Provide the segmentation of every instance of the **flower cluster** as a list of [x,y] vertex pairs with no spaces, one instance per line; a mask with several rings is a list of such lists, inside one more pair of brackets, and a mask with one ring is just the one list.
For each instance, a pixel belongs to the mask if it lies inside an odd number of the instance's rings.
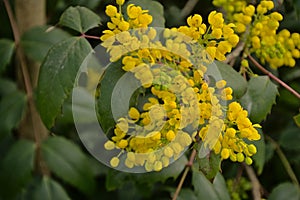
[[225,24],[224,19],[222,13],[217,13],[216,11],[212,11],[208,17],[209,26],[208,29],[206,24],[202,23],[202,18],[200,15],[196,14],[193,16],[188,17],[187,22],[188,26],[182,26],[177,29],[178,31],[187,35],[197,41],[206,48],[205,49],[211,57],[211,59],[216,59],[221,61],[226,59],[225,54],[231,52],[232,48],[236,46],[240,38],[235,34],[233,28],[235,24]]
[[[262,63],[269,63],[271,67],[275,69],[279,67],[284,66],[294,67],[296,63],[295,59],[300,58],[300,48],[299,33],[291,33],[285,29],[277,33],[280,23],[283,19],[282,15],[276,11],[272,12],[274,5],[273,1],[269,0],[263,0],[255,7],[251,5],[240,4],[244,6],[239,7],[239,11],[235,9],[231,9],[230,13],[231,13],[232,18],[228,18],[236,25],[235,29],[238,33],[246,35],[246,43],[250,53],[255,53]],[[223,4],[218,1],[214,4],[218,6]]]
[[[123,15],[121,11],[121,6],[118,11],[118,9],[116,6],[110,5],[107,6],[105,12],[108,17],[110,17],[111,21],[107,23],[107,28],[108,26],[109,30],[104,30],[102,35],[100,39],[103,41],[123,31],[126,31],[133,28],[141,28],[148,27],[149,23],[150,25],[152,21],[152,16],[148,14],[148,10],[142,10],[141,6],[136,6],[132,4],[131,4],[127,6],[127,13],[126,13],[129,19],[125,20]],[[117,2],[120,6],[124,4],[124,1],[120,1],[122,2]]]
[[143,93],[141,103],[136,101],[136,106],[130,107],[128,113],[118,119],[114,128],[113,134],[104,145],[106,150],[118,150],[119,154],[112,157],[109,164],[113,167],[123,165],[128,168],[141,167],[148,171],[159,171],[178,158],[192,143],[200,138],[206,147],[212,149],[224,159],[231,158],[232,161],[244,161],[250,165],[252,161],[250,157],[256,152],[255,146],[246,144],[244,140],[258,140],[260,136],[255,128],[247,117],[247,112],[241,108],[240,104],[235,102],[227,106],[227,101],[232,100],[232,89],[226,86],[226,81],[221,79],[209,81],[205,76],[207,66],[213,59],[224,60],[226,55],[239,41],[238,36],[234,33],[233,24],[224,24],[223,14],[212,11],[208,17],[209,27],[204,24],[200,15],[195,15],[188,17],[187,22],[188,26],[182,26],[178,28],[164,29],[156,29],[147,27],[151,20],[144,24],[139,18],[140,15],[150,16],[147,11],[143,11],[140,7],[131,4],[127,8],[127,21],[122,16],[121,11],[108,16],[112,17],[120,16],[120,20],[128,23],[128,27],[135,28],[131,30],[127,29],[121,30],[117,23],[110,27],[110,32],[104,31],[102,46],[106,47],[112,62],[122,60],[121,66],[125,73],[129,73],[134,79],[138,80]]
[[246,5],[247,5],[247,1],[245,0],[213,0],[212,2],[214,6],[221,7],[224,9],[226,16],[226,17],[230,22],[233,18],[233,14],[239,12],[241,12]]

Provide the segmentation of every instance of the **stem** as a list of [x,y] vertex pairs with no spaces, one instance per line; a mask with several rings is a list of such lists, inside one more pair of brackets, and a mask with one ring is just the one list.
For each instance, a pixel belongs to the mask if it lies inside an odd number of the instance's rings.
[[[29,71],[25,56],[22,47],[20,46],[20,42],[21,34],[15,18],[8,0],[3,0],[10,22],[15,42],[16,48],[16,55],[19,62],[21,74],[21,81],[24,82],[26,95],[27,95],[27,99],[28,109],[25,117],[21,123],[21,125],[23,121],[26,125],[23,127],[19,126],[20,136],[22,138],[29,138],[34,140],[37,148],[36,149],[37,154],[35,158],[36,170],[45,175],[49,175],[50,173],[43,161],[40,154],[40,145],[43,138],[47,137],[48,133],[45,127],[42,122],[39,114],[36,109],[35,104],[33,97],[33,84],[36,82],[31,80]],[[35,80],[35,76],[31,79]],[[27,134],[28,131],[28,136]]]
[[82,33],[81,37],[87,38],[100,40],[100,37],[96,36],[87,35],[83,33]]
[[299,187],[299,183],[297,178],[288,160],[281,149],[278,143],[270,137],[268,136],[265,137],[275,146],[275,148],[277,153],[280,159],[281,160],[284,167],[287,172],[293,183]]
[[180,14],[181,18],[184,18],[191,13],[191,12],[194,8],[198,2],[198,0],[189,0],[185,5],[183,9],[182,9]]
[[250,55],[248,55],[248,57],[256,67],[262,71],[263,73],[267,75],[271,78],[277,82],[289,91],[298,98],[300,99],[300,94],[284,82],[280,79],[274,75],[269,71],[267,70],[261,65]]
[[261,200],[261,193],[260,191],[261,185],[252,167],[245,164],[244,165],[245,169],[249,178],[251,182],[253,187],[252,188],[253,199],[256,200]]
[[172,200],[176,200],[180,192],[185,179],[186,179],[186,177],[193,164],[196,154],[196,150],[194,148],[190,156],[188,163],[187,163],[184,171],[180,181],[175,192],[173,197]]

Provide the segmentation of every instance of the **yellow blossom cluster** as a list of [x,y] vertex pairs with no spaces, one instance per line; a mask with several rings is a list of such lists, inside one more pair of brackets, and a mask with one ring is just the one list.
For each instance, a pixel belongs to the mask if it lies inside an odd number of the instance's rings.
[[[212,149],[224,159],[230,158],[234,161],[244,161],[240,154],[246,157],[245,162],[251,164],[251,157],[255,152],[255,145],[247,145],[243,140],[259,140],[259,134],[248,118],[246,110],[236,108],[232,105],[241,105],[235,102],[227,106],[227,101],[232,100],[232,88],[228,87],[225,80],[219,79],[211,82],[206,80],[205,75],[208,65],[213,59],[224,60],[226,55],[239,41],[239,37],[234,33],[233,24],[224,24],[223,14],[212,11],[208,17],[209,27],[204,24],[200,15],[195,15],[188,17],[187,22],[188,26],[182,26],[178,28],[164,29],[147,28],[152,19],[147,11],[143,11],[140,7],[131,4],[127,8],[127,14],[129,18],[125,20],[120,12],[115,8],[109,7],[112,11],[106,13],[111,19],[113,26],[108,25],[110,30],[104,31],[101,40],[103,41],[102,46],[106,48],[112,62],[121,61],[121,67],[125,73],[129,73],[140,82],[141,87],[146,95],[141,105],[138,101],[136,106],[130,107],[128,113],[117,120],[112,136],[103,144],[106,150],[118,150],[119,154],[112,157],[109,164],[113,167],[118,167],[122,165],[130,169],[136,167],[142,168],[146,171],[160,171],[163,167],[167,167],[171,162],[179,158],[190,145],[194,141],[200,138],[206,146]],[[122,29],[119,25],[122,21],[128,23],[128,28]],[[139,19],[139,15],[145,15],[149,20]],[[226,150],[231,156],[227,157]],[[236,130],[234,135],[231,131]]]
[[[275,69],[279,67],[284,66],[294,67],[296,63],[295,59],[300,58],[300,48],[299,33],[291,33],[285,29],[279,32],[277,31],[279,27],[280,23],[283,19],[283,17],[280,13],[273,11],[274,5],[273,1],[269,0],[263,0],[255,7],[252,5],[245,5],[246,1],[239,7],[239,11],[235,9],[231,9],[230,14],[231,18],[228,18],[228,20],[233,22],[236,26],[235,27],[236,32],[246,35],[246,47],[250,53],[255,53],[262,63],[269,63],[271,67]],[[214,1],[216,6],[225,6],[226,3],[222,1]]]
[[121,11],[121,7],[124,3],[124,1],[120,1],[122,2],[116,2],[120,5],[119,10],[116,6],[110,5],[107,6],[105,12],[108,17],[110,17],[111,22],[107,22],[107,26],[110,30],[104,30],[102,35],[100,39],[103,41],[123,31],[126,31],[133,28],[143,28],[148,27],[149,23],[150,25],[152,21],[152,16],[148,14],[148,10],[142,10],[141,6],[136,6],[132,4],[128,5],[127,8],[126,13],[128,16],[128,20],[125,20],[123,15]]
[[213,11],[209,14],[208,19],[209,26],[207,29],[207,25],[203,23],[201,15],[198,14],[188,17],[187,22],[187,26],[180,26],[177,30],[182,33],[183,33],[197,41],[204,46],[206,51],[210,56],[212,60],[216,59],[222,61],[226,59],[225,54],[231,52],[232,48],[236,46],[239,41],[239,37],[235,34],[233,29],[234,25],[233,23],[228,24],[224,23],[223,14]]
[[233,14],[239,12],[241,12],[246,5],[247,5],[247,1],[245,0],[213,0],[212,2],[214,6],[218,7],[222,7],[222,10],[223,8],[226,15],[226,17],[230,22],[233,18]]

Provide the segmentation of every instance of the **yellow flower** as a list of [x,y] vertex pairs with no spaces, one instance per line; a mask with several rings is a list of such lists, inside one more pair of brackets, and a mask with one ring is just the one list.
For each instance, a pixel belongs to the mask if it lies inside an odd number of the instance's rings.
[[129,4],[131,5],[128,5],[127,9],[127,13],[129,17],[129,18],[133,19],[137,18],[141,13],[142,15],[142,8],[140,6],[136,6],[133,4]]
[[132,107],[129,109],[129,110],[128,114],[130,118],[134,120],[135,121],[136,121],[140,118],[140,114],[138,110],[136,108]]
[[116,7],[112,5],[108,5],[106,8],[105,12],[107,16],[112,17],[116,16],[116,15],[118,12]]
[[116,3],[121,6],[122,5],[124,4],[125,0],[116,0]]
[[224,21],[222,13],[218,13],[215,11],[213,11],[209,14],[208,19],[209,25],[210,23],[213,27],[217,28],[221,28],[223,27],[223,23]]
[[113,157],[110,161],[110,165],[113,167],[117,167],[118,166],[120,161],[119,158],[115,157]]
[[202,23],[202,17],[198,14],[196,14],[193,16],[188,17],[187,22],[190,27],[201,27]]

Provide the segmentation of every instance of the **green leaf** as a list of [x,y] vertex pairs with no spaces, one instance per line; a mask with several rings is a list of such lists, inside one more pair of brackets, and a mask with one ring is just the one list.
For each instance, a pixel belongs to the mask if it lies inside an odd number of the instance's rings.
[[[12,130],[18,125],[22,118],[26,105],[26,97],[24,93],[20,91],[19,92],[16,88],[13,89],[15,86],[14,84],[7,81],[1,79],[0,82],[1,87],[8,86],[8,89],[10,84],[11,84],[12,88],[13,90],[6,94],[3,95],[0,101],[0,114],[1,112],[0,119],[0,139],[1,139],[11,133]],[[0,94],[2,95],[2,93],[0,90]]]
[[192,183],[194,187],[195,192],[198,199],[199,200],[205,200],[209,199],[220,200],[220,199],[216,190],[213,185],[205,176],[202,172],[197,170],[193,170],[192,179]]
[[37,61],[42,62],[50,48],[56,43],[57,43],[71,36],[66,32],[58,28],[56,28],[49,26],[39,26],[28,30],[28,31],[23,34],[21,40],[21,44],[24,50],[24,53],[29,57]]
[[300,128],[300,113],[292,118],[294,119],[294,120],[297,126]]
[[257,172],[259,176],[262,172],[264,167],[265,161],[266,151],[266,147],[264,138],[264,134],[262,132],[260,128],[258,131],[261,137],[261,139],[257,141],[253,141],[250,143],[252,143],[256,146],[257,150],[257,153],[252,156],[254,157],[252,157],[254,161],[255,166],[257,167]]
[[244,96],[240,99],[240,102],[244,108],[248,110],[250,118],[254,123],[258,123],[265,119],[268,114],[271,110],[273,104],[275,104],[276,97],[278,93],[277,86],[273,83],[271,81],[268,76],[255,76],[257,77],[252,77],[248,83],[248,86],[247,91]]
[[41,200],[39,199],[48,200],[70,200],[70,198],[62,186],[57,182],[49,177],[45,176],[42,176],[44,177],[35,183],[33,191],[30,191],[30,199],[33,200]]
[[282,183],[273,189],[268,199],[269,200],[280,200],[284,199],[293,200],[299,200],[300,198],[300,189],[295,185],[291,183]]
[[198,200],[197,196],[196,196],[194,191],[190,189],[186,188],[185,188],[181,189],[181,190],[177,199],[178,200]]
[[87,8],[78,6],[74,7],[70,7],[64,11],[60,18],[59,23],[61,25],[82,33],[84,33],[88,31],[88,30],[98,26],[100,23],[100,17],[96,14]]
[[[97,99],[96,107],[97,109],[98,119],[102,128],[105,134],[111,128],[115,126],[114,118],[112,112],[111,101],[112,103],[112,94],[115,87],[118,81],[125,73],[122,69],[121,66],[121,61],[116,61],[118,62],[111,63],[106,70],[101,79],[101,81],[98,87],[99,92],[99,96]],[[124,92],[118,96],[119,100],[125,102],[125,98],[127,98],[126,94],[129,94],[130,82],[131,79],[129,79],[126,85],[123,85],[124,87],[122,91]],[[127,113],[127,109],[125,112],[119,111],[124,115],[128,114]],[[125,108],[124,104],[119,105]]]
[[71,98],[70,98],[64,103],[63,108],[62,115],[57,118],[57,122],[64,123],[74,123],[73,114],[75,112],[78,117],[76,118],[76,122],[81,123],[90,123],[95,122],[94,118],[94,114],[89,111],[94,110],[94,105],[90,102],[94,102],[93,101],[91,94],[86,91],[85,89],[81,88],[77,88],[78,95],[81,97],[76,99],[78,100],[72,102]]
[[286,149],[293,150],[300,150],[299,142],[300,140],[300,136],[299,131],[300,133],[300,128],[293,125],[291,126],[287,126],[289,127],[285,129],[281,135],[279,142],[282,147]]
[[4,71],[7,65],[9,64],[13,54],[14,48],[15,46],[13,41],[8,39],[0,39],[0,69],[0,73]]
[[69,96],[73,88],[74,81],[78,71],[82,63],[87,56],[92,50],[90,44],[83,38],[77,37],[73,37],[68,39],[54,45],[49,51],[41,67],[40,72],[38,83],[37,92],[37,107],[41,115],[42,120],[48,128],[51,128],[54,124],[56,117],[60,114],[62,106],[64,102]]
[[76,187],[86,194],[90,194],[95,188],[95,181],[94,181],[91,167],[88,164],[88,160],[84,153],[80,149],[80,148],[73,143],[64,138],[60,137],[51,137],[42,143],[41,147],[42,155],[47,165],[52,172],[56,175],[62,179],[75,187]]
[[[247,81],[235,70],[229,65],[222,62],[216,61],[215,60],[214,64],[207,66],[207,70],[206,74],[211,76],[217,79],[216,81],[222,79],[226,80],[227,84],[227,86],[232,88],[233,90],[233,95],[235,98],[239,98],[245,94],[247,87]],[[216,68],[215,66],[216,64]]]
[[220,169],[221,165],[221,160],[220,155],[215,154],[212,150],[210,153],[205,156],[206,157],[200,158],[198,156],[199,169],[207,178],[208,179],[213,179],[217,174]]
[[6,181],[1,181],[0,186],[0,195],[5,199],[11,199],[15,194],[16,196],[29,181],[32,177],[32,172],[34,164],[35,149],[35,145],[32,141],[24,140],[19,140],[13,144],[13,145],[5,156],[1,164],[0,169],[0,180],[4,180]]
[[130,4],[134,4],[142,7],[142,9],[147,10],[149,10],[149,14],[153,17],[153,21],[152,22],[149,26],[154,27],[165,27],[164,8],[158,1],[148,0],[131,0],[127,2],[125,7],[128,8],[126,7]]
[[224,178],[220,172],[218,172],[213,182],[213,185],[218,195],[220,200],[230,200],[230,196],[227,188],[226,183]]

